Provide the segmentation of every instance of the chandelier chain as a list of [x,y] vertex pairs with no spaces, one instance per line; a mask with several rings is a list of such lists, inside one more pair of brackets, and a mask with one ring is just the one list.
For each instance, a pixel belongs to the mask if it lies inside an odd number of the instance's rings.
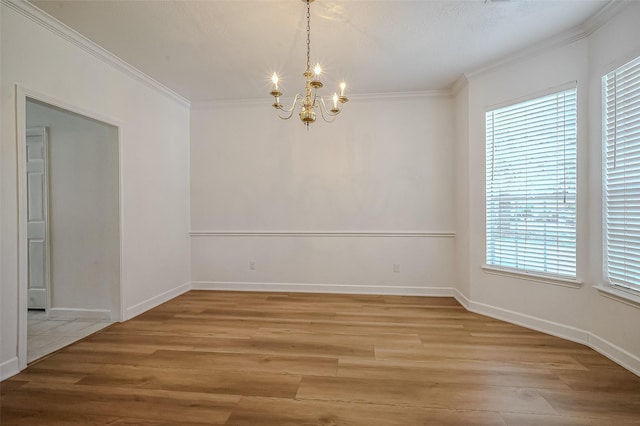
[[307,24],[306,28],[307,34],[307,67],[307,71],[310,71],[310,1],[308,0],[306,1],[307,5]]

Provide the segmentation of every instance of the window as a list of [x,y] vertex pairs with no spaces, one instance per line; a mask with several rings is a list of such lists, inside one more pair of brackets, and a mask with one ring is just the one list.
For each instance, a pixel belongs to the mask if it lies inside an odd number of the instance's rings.
[[488,112],[486,116],[486,263],[490,267],[551,276],[573,280],[576,276],[576,87]]
[[640,57],[611,72],[603,77],[604,102],[603,109],[603,171],[605,179],[604,196],[604,215],[605,237],[604,241],[605,263],[605,277],[610,284],[626,290],[640,291]]

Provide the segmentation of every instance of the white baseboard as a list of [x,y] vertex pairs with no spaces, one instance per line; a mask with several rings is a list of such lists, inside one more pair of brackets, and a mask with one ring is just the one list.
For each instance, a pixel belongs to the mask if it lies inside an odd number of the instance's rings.
[[183,294],[192,289],[191,283],[185,283],[175,288],[162,293],[130,307],[126,308],[124,321],[131,319],[147,311],[180,295]]
[[323,293],[367,294],[454,297],[463,307],[469,311],[518,325],[588,346],[634,373],[640,376],[640,358],[589,332],[578,328],[477,302],[471,300],[456,288],[449,287],[367,286],[363,285],[290,283],[195,281],[191,283],[191,289],[198,290],[260,291],[269,292],[300,292]]
[[456,288],[454,288],[454,293],[453,297],[467,310],[471,310],[469,308],[471,301],[461,292]]
[[[465,308],[469,311],[518,325],[588,346],[640,377],[640,358],[598,336],[578,328],[500,308],[471,300],[457,289],[450,287],[385,286],[334,284],[287,283],[255,282],[194,281],[165,292],[126,309],[125,321],[191,290],[216,290],[282,292],[331,293],[356,294],[404,295],[420,296],[453,297]],[[3,380],[19,372],[18,358],[13,358],[0,364],[0,373]]]
[[324,293],[359,294],[397,295],[416,296],[445,297],[452,297],[455,290],[451,287],[429,287],[407,286],[383,286],[361,285],[337,284],[299,283],[248,282],[192,281],[191,288],[195,290],[217,290],[242,291],[287,292]]
[[408,287],[374,286],[334,284],[283,283],[261,282],[230,282],[208,281],[193,281],[190,287],[195,290],[219,290],[242,291],[333,293],[358,294],[373,294],[454,297],[463,307],[469,311],[518,325],[588,346],[634,373],[640,376],[640,358],[587,331],[574,327],[477,302],[471,300],[456,288],[448,287]]
[[640,357],[636,356],[604,339],[591,333],[590,332],[588,346],[632,372],[638,376],[640,376]]
[[112,314],[110,310],[102,309],[88,309],[66,308],[55,307],[48,310],[48,316],[52,319],[81,319],[92,320],[111,321],[112,318]]
[[0,363],[0,381],[6,379],[15,375],[19,372],[19,365],[18,358],[14,357],[4,362]]
[[552,321],[546,320],[528,315],[505,309],[496,307],[478,302],[470,301],[467,309],[472,312],[484,315],[548,334],[578,343],[589,345],[589,334],[587,331]]
[[534,330],[588,346],[603,355],[640,377],[640,358],[596,335],[585,330],[551,321],[546,320],[505,309],[473,301],[469,299],[458,290],[454,288],[454,297],[469,311],[525,327]]

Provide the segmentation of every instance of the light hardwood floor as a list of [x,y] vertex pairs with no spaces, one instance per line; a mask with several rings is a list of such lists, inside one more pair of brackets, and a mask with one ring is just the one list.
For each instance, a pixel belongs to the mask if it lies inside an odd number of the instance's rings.
[[37,362],[1,384],[0,425],[83,425],[94,424],[294,426],[329,425],[369,426],[454,425],[640,425],[640,378],[585,346],[468,312],[452,298],[273,293],[216,292],[192,291],[129,321],[108,327]]

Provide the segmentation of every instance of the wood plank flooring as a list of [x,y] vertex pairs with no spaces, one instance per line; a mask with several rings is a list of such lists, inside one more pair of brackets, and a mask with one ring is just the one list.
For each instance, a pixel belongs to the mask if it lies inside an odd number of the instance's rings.
[[640,425],[640,378],[585,346],[468,312],[451,298],[275,293],[257,293],[192,291],[126,322],[115,324],[30,365],[26,370],[0,384],[0,425],[200,425],[275,426],[546,425]]

